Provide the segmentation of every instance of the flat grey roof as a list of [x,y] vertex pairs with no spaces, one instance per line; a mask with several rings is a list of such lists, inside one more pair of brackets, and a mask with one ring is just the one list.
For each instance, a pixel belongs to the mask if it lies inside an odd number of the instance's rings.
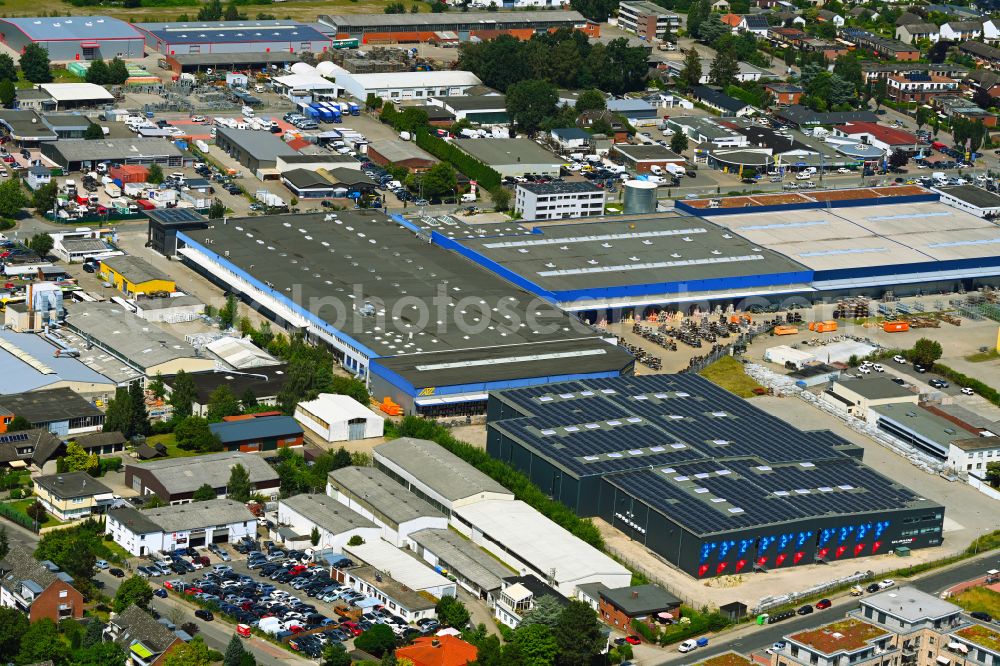
[[85,338],[92,339],[106,348],[115,350],[122,357],[142,369],[153,367],[173,360],[197,357],[196,351],[191,345],[177,337],[111,302],[68,304],[66,321],[69,326]]
[[517,187],[539,195],[581,193],[587,193],[604,192],[602,190],[591,183],[585,181],[583,182],[563,182],[541,183],[520,183]]
[[215,488],[227,486],[233,468],[238,464],[243,466],[249,476],[250,483],[255,485],[264,482],[276,481],[279,475],[260,456],[234,451],[191,457],[158,460],[142,463],[130,463],[125,466],[138,471],[144,471],[152,473],[170,495],[196,491],[203,484],[208,484]]
[[173,143],[161,138],[125,138],[122,139],[74,140],[58,141],[50,144],[53,150],[66,161],[90,161],[130,159],[170,156],[182,157],[182,152]]
[[358,503],[364,505],[376,515],[387,518],[391,522],[398,525],[422,517],[444,517],[441,513],[424,500],[403,487],[388,476],[375,468],[351,466],[330,472],[328,476],[330,483],[338,490],[349,496]]
[[801,265],[773,251],[752,245],[749,241],[706,220],[694,217],[656,216],[629,220],[627,227],[618,219],[541,227],[540,232],[527,238],[497,239],[465,239],[458,242],[546,290],[557,291],[694,281],[745,275],[764,275],[805,271]]
[[649,145],[639,145],[615,144],[615,150],[635,161],[656,160],[679,160],[684,161],[683,157],[664,147],[657,144]]
[[456,139],[452,143],[463,151],[487,165],[540,164],[549,164],[558,165],[563,162],[558,156],[543,148],[533,141],[525,138],[503,139],[479,138],[481,139]]
[[158,526],[163,532],[177,532],[238,522],[255,521],[255,517],[244,504],[228,499],[211,500],[147,509],[142,512],[147,519]]
[[97,479],[85,472],[80,471],[58,474],[54,474],[35,477],[32,481],[45,489],[58,498],[65,499],[103,494],[109,494],[113,491]]
[[[182,235],[201,246],[199,250],[227,256],[224,260],[274,289],[278,296],[310,313],[314,319],[332,326],[381,357],[441,351],[475,350],[481,357],[490,358],[499,346],[564,342],[580,338],[597,339],[593,331],[579,331],[567,315],[552,305],[538,301],[492,273],[443,248],[425,242],[378,211],[352,211],[229,219],[227,225],[215,220],[205,229],[185,231]],[[437,312],[434,298],[456,303],[472,294],[487,306],[467,310],[464,316],[451,307],[439,326],[435,316],[423,328],[410,323],[421,311],[412,301],[424,301],[432,314]],[[539,332],[509,325],[503,314],[493,309],[502,303],[523,322],[533,317],[552,326],[539,327]],[[475,337],[467,333],[458,317],[478,327]],[[362,315],[361,310],[367,300],[376,309],[375,316]],[[395,309],[399,318],[393,322],[387,315]],[[411,303],[405,307],[397,305],[401,300]],[[466,379],[474,380],[475,376],[467,371]]]
[[666,15],[675,17],[677,13],[669,11],[662,7],[646,0],[623,0],[619,5],[630,8],[637,12],[641,12],[648,15],[661,16]]
[[620,588],[602,590],[598,593],[631,617],[648,614],[678,607],[681,603],[681,600],[657,584],[646,584]]
[[937,187],[933,189],[949,196],[953,197],[970,205],[980,208],[1000,208],[1000,194],[994,193],[980,187],[972,185],[962,185],[950,187]]
[[538,23],[559,22],[587,23],[589,21],[577,11],[554,11],[520,12],[472,12],[410,15],[402,14],[369,14],[323,15],[319,17],[320,23],[339,28],[353,27],[374,29],[386,26],[416,27],[427,26],[469,26],[473,29],[482,30],[492,28],[491,24],[515,24],[530,25]]
[[463,96],[444,96],[435,98],[445,106],[457,111],[497,110],[506,111],[506,97],[503,95]]
[[996,449],[1000,448],[1000,436],[990,436],[986,437],[972,437],[967,439],[953,440],[951,443],[955,446],[965,451],[971,451],[991,449]]
[[939,597],[910,586],[904,586],[864,597],[861,601],[863,605],[869,606],[910,622],[916,622],[927,619],[936,619],[962,612],[960,607]]
[[127,280],[135,284],[156,280],[172,281],[171,277],[164,272],[156,268],[143,258],[131,255],[122,255],[102,259],[102,263],[106,265],[123,276]]
[[316,525],[332,534],[341,534],[353,529],[364,528],[377,528],[376,524],[342,503],[326,494],[301,494],[280,500],[280,502]]
[[296,155],[300,153],[292,148],[285,142],[270,132],[264,132],[252,130],[243,130],[224,127],[218,127],[217,136],[223,137],[231,143],[240,147],[257,160],[273,160],[278,156],[286,156]]
[[50,141],[54,140],[58,137],[53,130],[41,120],[37,113],[31,110],[3,109],[0,113],[0,122],[7,127],[15,138],[35,138]]
[[493,556],[484,551],[471,541],[450,529],[425,529],[414,532],[409,535],[411,539],[437,556],[442,567],[453,571],[472,582],[485,591],[502,588],[502,579],[516,573],[502,564]]
[[941,446],[946,450],[949,443],[958,439],[968,439],[973,433],[944,418],[937,415],[919,405],[905,404],[886,404],[872,407],[872,411]]
[[484,473],[433,441],[407,437],[403,437],[378,445],[372,450],[377,459],[383,457],[407,471],[438,494],[452,501],[464,499],[482,493],[489,493],[509,495],[513,498],[513,493]]
[[173,60],[182,65],[194,66],[201,65],[211,66],[216,65],[236,65],[266,63],[279,63],[296,62],[300,60],[300,55],[296,53],[282,52],[226,53],[182,54],[168,56],[168,60]]
[[102,416],[103,412],[90,402],[69,388],[56,388],[9,395],[0,395],[0,415],[5,412],[26,418],[31,424],[68,420],[77,418]]
[[894,398],[913,397],[913,392],[897,384],[887,377],[876,377],[840,380],[837,383],[869,400],[878,400]]
[[0,394],[9,394],[33,391],[62,381],[86,383],[105,386],[115,383],[108,378],[84,364],[80,359],[65,355],[54,356],[58,348],[43,336],[32,333],[19,333],[6,328],[0,330],[0,376],[3,380],[0,384]]
[[434,162],[438,161],[435,157],[417,146],[415,142],[407,142],[395,140],[388,140],[384,141],[375,141],[369,144],[369,150],[373,150],[391,162],[399,162],[410,159],[421,159]]

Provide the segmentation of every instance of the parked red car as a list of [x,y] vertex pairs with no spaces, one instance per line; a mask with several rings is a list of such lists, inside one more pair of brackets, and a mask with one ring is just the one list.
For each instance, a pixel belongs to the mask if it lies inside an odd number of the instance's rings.
[[832,602],[828,599],[822,599],[815,604],[815,608],[820,610],[829,608],[832,606]]
[[346,621],[342,623],[340,628],[348,631],[354,636],[358,636],[363,632],[360,628],[355,622],[351,621]]
[[632,645],[641,645],[641,639],[636,635],[630,635],[625,638],[626,642]]

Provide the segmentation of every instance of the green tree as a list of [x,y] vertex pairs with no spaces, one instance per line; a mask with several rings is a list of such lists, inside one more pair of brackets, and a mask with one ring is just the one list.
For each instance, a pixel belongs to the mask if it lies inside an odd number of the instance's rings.
[[677,131],[671,136],[670,143],[670,149],[675,153],[679,155],[688,149],[689,145],[688,137],[686,135],[683,131]]
[[989,462],[987,465],[984,477],[987,482],[994,488],[1000,487],[1000,462]]
[[604,94],[600,90],[592,89],[582,91],[578,97],[574,109],[577,114],[590,110],[601,110],[606,109],[606,99]]
[[54,208],[57,200],[58,190],[58,186],[57,181],[53,180],[48,183],[44,184],[34,191],[32,199],[32,205],[36,210],[36,212],[41,214],[51,212]]
[[239,401],[227,385],[222,384],[211,393],[208,399],[206,416],[209,422],[217,422],[222,421],[224,417],[233,416],[237,415],[241,413]]
[[444,596],[438,602],[435,608],[438,619],[443,626],[455,628],[460,630],[464,629],[470,619],[470,614],[465,606],[457,597],[451,596]]
[[739,65],[735,55],[730,51],[727,50],[723,51],[719,51],[711,64],[709,74],[709,80],[712,84],[723,88],[736,83],[739,72]]
[[[6,527],[0,527],[0,561],[6,556],[9,551],[9,538],[7,532]],[[1,649],[0,653],[2,653]]]
[[164,180],[164,176],[162,168],[159,164],[153,163],[148,167],[148,171],[146,181],[152,184],[161,184]]
[[601,652],[604,646],[602,638],[601,626],[593,609],[584,602],[572,600],[563,608],[555,633],[560,649],[557,663],[566,666],[575,666],[589,663],[593,657]]
[[9,656],[18,654],[22,639],[29,627],[27,616],[14,608],[0,607],[0,654]]
[[219,326],[221,330],[228,330],[234,325],[237,315],[237,302],[235,296],[231,293],[227,293],[225,305],[219,309]]
[[510,209],[511,195],[510,191],[505,188],[501,185],[499,185],[491,190],[490,191],[490,197],[493,203],[495,210],[502,212]]
[[321,536],[317,526],[314,525],[310,534],[310,541],[313,547],[318,546]]
[[910,357],[913,362],[929,368],[938,360],[940,359],[943,353],[942,347],[939,342],[926,338],[921,338],[916,341],[910,353]]
[[145,502],[143,506],[146,509],[150,509],[157,508],[167,505],[159,496],[154,494],[155,495],[149,495]]
[[259,406],[256,396],[251,388],[247,388],[240,399],[241,406],[244,411],[253,409]]
[[922,105],[916,110],[916,116],[915,118],[918,130],[928,123],[934,114],[933,110]]
[[197,13],[197,21],[218,21],[222,19],[223,15],[223,9],[220,0],[212,0],[207,4],[202,6]]
[[143,390],[137,382],[127,388],[118,387],[114,397],[108,402],[103,429],[106,432],[121,432],[128,440],[137,435],[147,434],[149,430],[148,417],[145,408]]
[[103,59],[99,58],[92,61],[87,71],[85,79],[89,83],[99,85],[103,85],[109,83],[109,70],[107,65]]
[[96,454],[88,454],[76,441],[72,441],[67,444],[64,460],[66,465],[67,471],[84,471],[90,473],[95,473],[99,466],[99,461]]
[[50,234],[42,233],[34,234],[29,240],[27,246],[39,257],[44,258],[50,253],[55,243]]
[[145,390],[139,382],[133,382],[129,387],[128,393],[129,399],[129,429],[123,433],[128,438],[138,435],[145,435],[149,433],[150,429],[148,414],[145,402]]
[[515,633],[513,642],[517,645],[523,659],[524,666],[551,666],[554,662],[560,648],[558,643],[550,628],[541,624],[536,624],[525,627],[519,627]]
[[533,133],[538,130],[540,125],[545,118],[555,113],[558,101],[558,96],[555,86],[547,81],[537,80],[525,80],[514,84],[508,88],[506,98],[507,110],[511,117],[520,129],[528,133]]
[[[128,658],[122,648],[113,642],[99,642],[80,649],[74,650],[66,662],[67,666],[125,666]],[[88,629],[90,625],[102,626],[100,622],[93,619],[88,624]]]
[[49,618],[41,618],[28,626],[21,636],[20,649],[14,661],[19,664],[33,664],[49,660],[60,664],[67,656],[68,648],[61,638],[59,634],[57,625]]
[[322,655],[322,666],[352,666],[352,659],[341,642],[331,641],[324,647]]
[[0,217],[9,218],[15,218],[29,202],[28,198],[21,186],[20,180],[16,177],[12,177],[0,185]]
[[530,626],[536,624],[540,624],[554,630],[558,625],[559,619],[563,610],[563,606],[551,595],[543,595],[536,600],[535,605],[529,612],[525,614],[519,626]]
[[12,57],[6,53],[2,53],[0,56],[0,80],[17,81],[18,77],[16,67]]
[[157,371],[154,377],[151,381],[148,386],[149,391],[158,399],[163,399],[166,394],[166,388],[163,381],[163,377],[161,372]]
[[355,647],[378,657],[395,647],[395,635],[391,629],[385,624],[376,624],[361,634],[355,639]]
[[114,612],[121,613],[133,604],[146,610],[153,596],[153,591],[151,587],[144,578],[134,575],[122,582],[115,594],[113,605]]
[[5,108],[11,108],[16,98],[16,88],[14,82],[9,79],[2,79],[0,82],[0,104]]
[[702,70],[701,58],[693,46],[686,53],[681,70],[676,78],[676,82],[683,90],[690,90],[701,84]]
[[205,643],[201,636],[196,636],[195,638],[172,649],[163,660],[163,666],[210,666],[215,660],[210,650]]
[[129,73],[126,63],[120,58],[116,56],[112,59],[108,65],[108,83],[115,85],[121,85],[125,83],[129,77]]
[[221,219],[225,217],[227,210],[226,206],[220,199],[215,198],[209,208],[208,215],[209,219]]
[[220,451],[222,447],[221,441],[211,430],[206,419],[196,416],[189,416],[178,422],[174,430],[174,434],[177,444],[181,449],[202,452],[209,452]]
[[240,20],[240,14],[235,2],[230,2],[225,9],[224,16],[224,20],[229,21],[236,21]]
[[359,546],[365,543],[363,538],[359,535],[352,536],[348,542],[348,545],[353,546]]
[[204,483],[195,490],[192,496],[192,500],[195,502],[209,501],[218,498],[215,491],[210,484]]
[[96,617],[91,617],[86,626],[81,642],[82,647],[87,648],[102,643],[103,639],[103,630],[107,626]]
[[234,634],[228,644],[223,657],[223,666],[240,666],[243,658],[247,653],[243,645],[242,640],[238,635]]
[[248,472],[242,464],[237,464],[232,467],[229,479],[227,485],[227,497],[238,502],[248,502],[253,491],[253,487]]
[[50,64],[49,56],[47,50],[35,43],[29,43],[23,50],[19,60],[20,66],[25,79],[33,83],[47,83],[53,80]]
[[32,424],[24,417],[20,415],[16,415],[7,426],[6,432],[17,432],[32,429]]
[[427,112],[423,109],[416,107],[408,107],[396,114],[393,123],[394,128],[399,131],[415,132],[418,130],[427,126],[429,119]]
[[182,419],[192,415],[193,410],[193,404],[197,396],[197,391],[193,380],[187,372],[182,369],[174,376],[169,402],[172,407],[172,415],[175,420]]
[[457,186],[457,177],[454,169],[449,163],[441,161],[435,164],[420,177],[421,189],[424,197],[429,198],[438,198],[450,193],[454,192]]
[[83,138],[86,140],[98,140],[104,138],[104,133],[102,129],[99,125],[92,123],[87,128],[84,133]]

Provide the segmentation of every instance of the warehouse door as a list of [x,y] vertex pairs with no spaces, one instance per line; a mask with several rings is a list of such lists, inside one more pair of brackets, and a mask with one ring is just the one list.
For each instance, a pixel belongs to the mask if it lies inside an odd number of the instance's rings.
[[212,539],[212,543],[229,543],[229,533],[228,529],[221,530],[217,529],[213,531]]
[[195,530],[190,533],[188,545],[192,547],[198,547],[206,545],[206,535],[204,530]]
[[362,418],[348,420],[348,440],[357,440],[364,439],[365,435],[366,419]]

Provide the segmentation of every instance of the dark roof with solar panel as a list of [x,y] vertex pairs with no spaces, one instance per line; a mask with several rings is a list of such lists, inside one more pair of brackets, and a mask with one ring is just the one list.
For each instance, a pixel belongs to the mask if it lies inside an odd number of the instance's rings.
[[575,477],[600,476],[698,535],[829,515],[917,508],[934,505],[847,454],[858,447],[829,431],[805,432],[694,374],[679,374],[578,381],[499,392],[496,396],[523,415],[490,422],[489,428],[503,434]]

